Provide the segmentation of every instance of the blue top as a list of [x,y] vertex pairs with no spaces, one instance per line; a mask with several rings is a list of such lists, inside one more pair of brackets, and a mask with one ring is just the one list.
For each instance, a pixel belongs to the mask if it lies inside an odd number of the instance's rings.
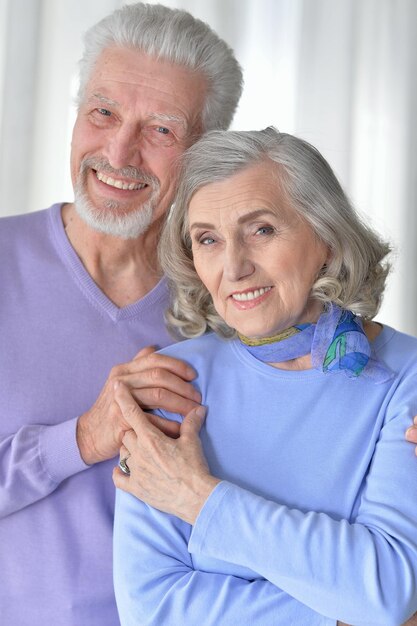
[[404,432],[417,412],[417,341],[386,326],[373,344],[375,353],[394,373],[393,379],[377,385],[365,377],[349,378],[342,372],[324,374],[316,370],[284,371],[258,361],[236,341],[224,341],[212,334],[170,347],[163,352],[186,360],[200,373],[197,382],[209,411],[201,435],[211,474],[223,479],[207,500],[194,527],[150,507],[121,491],[117,495],[115,528],[114,569],[116,597],[123,626],[151,625],[222,626],[299,626],[334,625],[337,620],[361,626],[402,624],[417,608],[417,465],[413,447],[404,440]]

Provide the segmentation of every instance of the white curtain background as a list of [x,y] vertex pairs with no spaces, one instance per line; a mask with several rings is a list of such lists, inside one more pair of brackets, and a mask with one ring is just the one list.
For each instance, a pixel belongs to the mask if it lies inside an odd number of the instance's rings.
[[[357,208],[395,247],[394,266],[379,319],[406,332],[417,334],[417,252],[415,242],[417,231],[417,126],[414,118],[417,111],[417,0],[164,0],[167,6],[184,8],[210,24],[234,49],[244,69],[245,91],[233,125],[237,129],[257,129],[273,124],[283,131],[294,133],[316,145],[330,162]],[[54,202],[73,199],[69,171],[70,138],[75,112],[73,101],[77,86],[77,63],[82,51],[82,33],[93,23],[124,2],[114,0],[0,0],[0,215],[16,214],[44,208]]]

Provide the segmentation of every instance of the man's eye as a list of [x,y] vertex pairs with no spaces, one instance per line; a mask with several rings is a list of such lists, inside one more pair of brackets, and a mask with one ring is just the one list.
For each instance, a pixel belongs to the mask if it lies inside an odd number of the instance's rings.
[[271,234],[274,232],[274,228],[270,226],[263,226],[259,228],[258,228],[256,232],[256,234],[267,235]]
[[142,133],[144,137],[146,137],[147,141],[152,145],[156,147],[168,147],[174,144],[176,140],[176,135],[168,128],[164,126],[153,125],[143,126]]
[[111,112],[108,110],[104,108],[99,108],[97,109],[100,114],[104,116],[111,116]]

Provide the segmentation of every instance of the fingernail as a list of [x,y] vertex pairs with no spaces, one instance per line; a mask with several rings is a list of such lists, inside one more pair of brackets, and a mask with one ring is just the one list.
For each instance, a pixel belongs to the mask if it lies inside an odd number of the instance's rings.
[[195,390],[193,396],[193,397],[196,402],[200,402],[201,400],[201,393]]
[[192,379],[196,377],[196,373],[194,369],[190,367],[187,367],[186,373],[188,378]]
[[414,442],[417,432],[417,428],[414,426],[412,426],[408,428],[405,434],[406,439],[411,441]]
[[115,391],[120,385],[120,381],[118,380],[117,379],[114,383],[113,387]]
[[201,405],[202,406],[198,406],[195,410],[195,415],[197,415],[200,419],[204,419],[206,415],[207,410],[206,407]]

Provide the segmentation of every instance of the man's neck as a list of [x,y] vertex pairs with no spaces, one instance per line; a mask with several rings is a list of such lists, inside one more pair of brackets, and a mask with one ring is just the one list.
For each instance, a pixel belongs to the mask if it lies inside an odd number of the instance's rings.
[[133,303],[143,297],[153,288],[161,278],[161,274],[157,260],[157,244],[162,223],[156,223],[143,235],[135,239],[126,240],[97,232],[84,223],[76,212],[73,204],[67,204],[62,207],[62,217],[67,236],[72,246],[89,274],[106,296],[117,306],[121,308]]

